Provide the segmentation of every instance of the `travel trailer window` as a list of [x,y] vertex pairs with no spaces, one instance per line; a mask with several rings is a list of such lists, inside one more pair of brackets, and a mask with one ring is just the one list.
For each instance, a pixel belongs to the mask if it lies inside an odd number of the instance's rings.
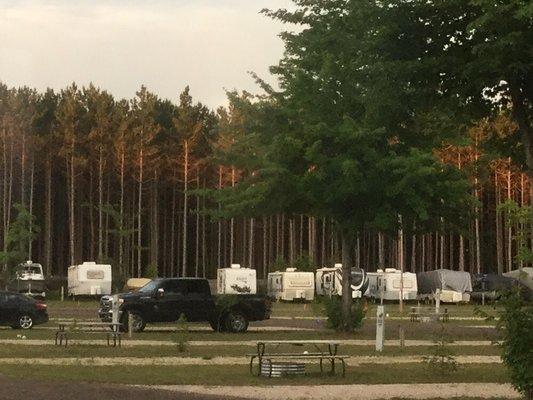
[[[412,288],[412,281],[408,279],[405,279],[405,276],[403,282],[403,287],[404,289],[408,289]],[[401,288],[401,279],[398,278],[393,281],[393,287],[399,289]]]
[[40,267],[34,266],[28,266],[30,267],[25,267],[23,268],[23,272],[31,273],[32,274],[40,274],[41,272],[41,271]]
[[87,270],[87,279],[101,280],[104,279],[104,271],[102,270]]

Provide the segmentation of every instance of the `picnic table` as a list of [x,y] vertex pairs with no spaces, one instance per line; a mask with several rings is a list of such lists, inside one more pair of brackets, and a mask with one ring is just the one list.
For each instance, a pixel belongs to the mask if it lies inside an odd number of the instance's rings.
[[[320,364],[320,369],[323,373],[323,364],[324,360],[329,361],[331,368],[330,373],[335,374],[335,362],[340,360],[342,367],[342,376],[345,377],[345,359],[350,357],[347,355],[338,355],[338,349],[341,342],[326,340],[268,340],[266,341],[257,341],[257,353],[247,354],[250,359],[250,373],[253,374],[253,363],[257,357],[259,366],[258,377],[261,373],[261,366],[264,361],[268,363],[269,367],[269,376],[272,376],[272,359],[291,360],[318,360]],[[289,352],[272,352],[272,350],[276,350],[282,347],[307,347],[312,349],[312,352],[304,351],[303,353]]]
[[449,313],[447,308],[441,309],[437,312],[434,307],[423,307],[419,306],[417,307],[411,307],[411,310],[409,314],[411,322],[419,322],[425,318],[445,322],[449,322]]
[[55,345],[62,346],[64,342],[65,348],[68,344],[69,333],[74,332],[90,332],[100,328],[106,333],[107,345],[109,346],[112,344],[114,348],[118,345],[121,348],[121,338],[122,332],[120,331],[121,323],[105,322],[85,322],[63,321],[58,322],[58,329],[55,334]]

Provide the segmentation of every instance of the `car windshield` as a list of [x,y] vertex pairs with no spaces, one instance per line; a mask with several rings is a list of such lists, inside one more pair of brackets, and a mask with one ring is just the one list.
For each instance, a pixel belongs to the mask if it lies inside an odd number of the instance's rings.
[[149,292],[153,292],[157,287],[158,283],[157,281],[150,281],[150,282],[146,284],[146,285],[139,289],[139,292],[145,293]]

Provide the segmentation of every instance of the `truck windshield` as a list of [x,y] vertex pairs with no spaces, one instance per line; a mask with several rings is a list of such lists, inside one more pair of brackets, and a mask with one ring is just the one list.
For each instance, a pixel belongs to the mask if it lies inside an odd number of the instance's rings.
[[150,281],[150,282],[146,284],[146,285],[139,289],[139,292],[145,293],[149,292],[153,292],[157,287],[157,282],[155,281]]

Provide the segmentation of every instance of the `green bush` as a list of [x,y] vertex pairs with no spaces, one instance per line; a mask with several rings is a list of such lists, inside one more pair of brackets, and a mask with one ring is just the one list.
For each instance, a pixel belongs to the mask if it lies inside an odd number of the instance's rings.
[[509,369],[511,373],[511,381],[516,390],[522,394],[529,400],[533,399],[533,303],[526,301],[520,294],[519,290],[515,290],[511,295],[504,297],[500,303],[504,307],[499,313],[499,320],[497,324],[498,329],[502,335],[502,339],[500,344],[503,350],[502,355],[502,359]]
[[331,297],[323,297],[320,302],[327,317],[327,327],[333,329],[340,331],[351,331],[360,328],[363,324],[363,320],[365,316],[364,308],[361,301],[355,299],[352,303],[348,320],[345,320],[342,314],[342,299],[338,296],[333,296]]

